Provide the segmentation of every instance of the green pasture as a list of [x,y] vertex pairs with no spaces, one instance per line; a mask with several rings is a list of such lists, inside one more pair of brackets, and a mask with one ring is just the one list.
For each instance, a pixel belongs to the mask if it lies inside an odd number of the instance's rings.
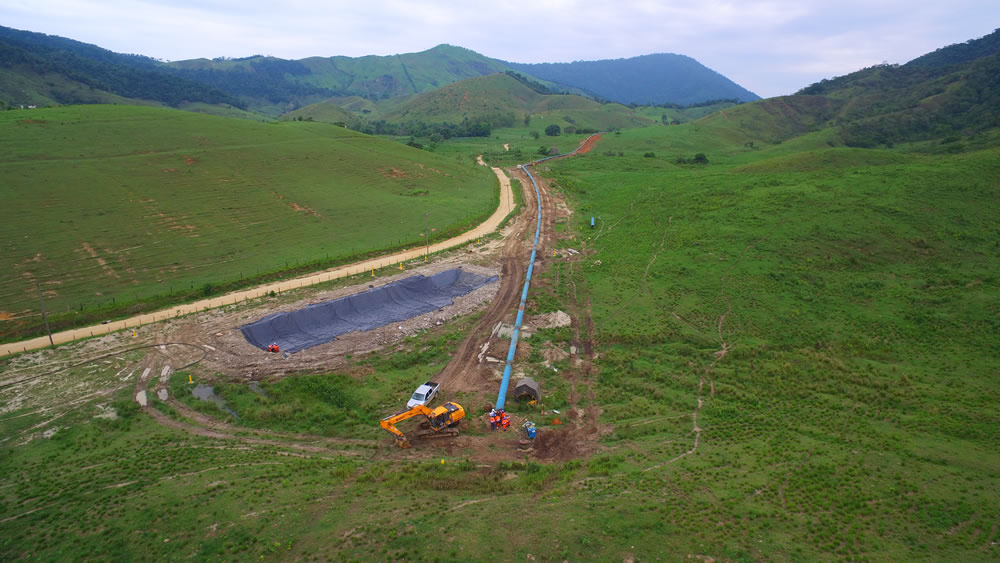
[[434,240],[459,231],[488,215],[494,208],[498,192],[494,175],[465,156],[449,158],[318,122],[261,123],[161,109],[109,105],[53,108],[0,113],[0,182],[6,203],[0,228],[3,251],[0,261],[0,310],[22,317],[39,311],[35,281],[41,285],[49,311],[66,315],[204,288],[207,295],[216,287],[311,263],[316,267],[372,252],[422,243],[425,222]]
[[[14,407],[0,415],[0,435],[17,437],[0,444],[0,557],[59,559],[103,558],[110,552],[131,559],[573,560],[758,560],[979,561],[1000,559],[1000,453],[1000,359],[995,345],[1000,309],[996,207],[1000,159],[997,147],[951,152],[941,142],[877,150],[838,147],[830,130],[818,129],[776,143],[776,129],[747,130],[733,117],[608,133],[591,154],[536,166],[567,199],[575,214],[556,226],[561,245],[584,252],[578,261],[540,259],[526,315],[590,305],[593,314],[595,365],[590,382],[566,360],[542,367],[542,349],[575,343],[573,328],[539,330],[525,342],[528,359],[517,366],[543,383],[543,408],[566,411],[575,384],[579,407],[600,406],[600,442],[595,454],[558,462],[483,460],[457,447],[433,459],[390,455],[377,424],[418,383],[441,370],[475,317],[411,338],[372,357],[352,358],[344,372],[309,374],[260,385],[264,395],[235,382],[217,384],[239,419],[185,396],[184,373],[173,376],[173,395],[203,412],[246,428],[376,440],[369,446],[347,443],[336,453],[308,455],[280,448],[199,437],[158,425],[131,405],[131,391],[79,402],[64,416]],[[503,142],[521,142],[528,133],[512,129],[489,139],[450,140],[433,149],[442,162],[469,162],[471,154],[500,154]],[[482,396],[451,395],[477,415]],[[121,415],[116,421],[93,418],[108,401]],[[121,367],[111,360],[86,372],[89,379]],[[56,434],[24,443],[24,435],[55,427]],[[462,432],[484,432],[471,421]],[[688,163],[701,152],[708,164]],[[542,433],[554,431],[540,415]],[[167,416],[180,415],[157,402]]]
[[[703,553],[748,559],[778,559],[971,560],[996,557],[1000,457],[994,446],[1000,432],[997,335],[1000,295],[997,201],[1000,153],[996,148],[952,155],[829,147],[819,132],[773,146],[747,136],[728,143],[720,132],[738,135],[719,118],[686,126],[635,130],[608,136],[591,154],[546,165],[577,211],[573,228],[591,250],[576,279],[588,288],[600,357],[597,394],[605,422],[616,426],[606,443],[621,460],[621,488],[632,492],[654,478],[668,490],[643,493],[670,511],[670,525],[699,540]],[[700,444],[696,454],[663,466],[693,446],[692,417],[703,376]],[[676,164],[676,158],[705,153],[708,165]],[[665,551],[685,548],[668,540]]]

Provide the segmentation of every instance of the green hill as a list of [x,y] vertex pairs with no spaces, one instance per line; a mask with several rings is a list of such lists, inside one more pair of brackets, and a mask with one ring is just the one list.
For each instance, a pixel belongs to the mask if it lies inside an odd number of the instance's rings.
[[822,144],[861,147],[892,146],[898,143],[931,143],[927,150],[962,151],[966,147],[987,145],[989,136],[1000,124],[1000,31],[981,39],[941,49],[903,65],[880,65],[814,84],[794,95],[772,98],[728,108],[698,120],[697,127],[713,133],[716,137],[753,144],[755,148],[796,139],[795,144],[822,138]]
[[484,75],[506,69],[502,64],[469,50],[448,45],[440,45],[422,52],[387,56],[344,57],[313,57],[297,60],[258,56],[236,59],[202,59],[172,62],[166,67],[175,74],[210,85],[242,97],[254,108],[276,115],[333,97],[358,96],[372,101],[424,92],[470,77]]
[[486,168],[329,125],[309,122],[263,123],[156,108],[98,105],[0,112],[0,184],[7,202],[0,232],[3,247],[0,270],[0,310],[22,319],[1,324],[3,338],[40,327],[34,282],[41,283],[49,310],[61,314],[55,324],[64,326],[88,315],[109,316],[191,296],[298,266],[314,268],[367,253],[423,241],[424,212],[437,237],[462,228],[494,209],[496,179]]
[[554,94],[540,94],[524,83],[507,74],[495,74],[487,76],[468,79],[412,98],[383,116],[388,122],[404,122],[409,121],[458,123],[466,119],[488,121],[495,127],[506,127],[522,122],[525,115],[537,123],[571,125],[581,128],[607,129],[649,124],[651,119],[634,115],[633,110],[619,104],[602,104],[591,99],[576,95]]
[[819,82],[801,90],[799,94],[822,95],[840,106],[830,122],[840,126],[843,139],[848,145],[865,147],[954,136],[968,136],[1000,125],[1000,29],[987,36],[961,44],[946,47],[902,65],[878,65],[844,76]]
[[357,117],[351,112],[341,107],[336,103],[332,101],[324,101],[318,103],[309,105],[287,113],[281,116],[281,120],[303,120],[314,121],[333,124],[346,125],[358,123]]
[[0,103],[9,106],[89,103],[160,103],[176,107],[189,103],[227,104],[239,107],[242,103],[228,94],[198,82],[176,77],[162,71],[159,62],[144,56],[118,54],[99,47],[60,37],[13,29],[0,26]]

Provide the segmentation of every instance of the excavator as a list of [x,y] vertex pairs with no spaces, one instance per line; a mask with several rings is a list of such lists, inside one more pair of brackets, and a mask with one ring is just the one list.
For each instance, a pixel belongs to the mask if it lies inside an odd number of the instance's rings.
[[417,438],[432,437],[446,437],[458,435],[457,426],[460,420],[465,417],[465,409],[460,405],[453,402],[448,402],[443,405],[433,408],[418,404],[408,410],[383,418],[380,423],[382,428],[394,435],[397,445],[402,448],[412,447],[407,438],[395,425],[405,420],[418,416],[425,416],[428,420],[422,424],[422,430],[418,433]]

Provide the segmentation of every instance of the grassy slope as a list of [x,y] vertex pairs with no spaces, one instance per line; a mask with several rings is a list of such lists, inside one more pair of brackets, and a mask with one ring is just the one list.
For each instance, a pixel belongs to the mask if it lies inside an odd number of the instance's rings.
[[[0,444],[0,515],[18,517],[1,525],[0,553],[9,558],[32,552],[46,558],[97,557],[112,550],[126,557],[436,559],[445,560],[496,559],[684,559],[694,554],[738,560],[773,559],[980,560],[998,557],[998,389],[995,342],[998,294],[995,203],[1000,162],[997,148],[951,156],[828,147],[826,129],[754,151],[726,119],[676,127],[652,127],[607,136],[593,153],[547,166],[577,211],[569,225],[593,252],[575,268],[553,263],[533,286],[527,314],[564,307],[572,291],[592,303],[599,356],[595,395],[613,432],[602,440],[603,452],[591,459],[546,465],[505,463],[482,469],[457,450],[438,460],[391,463],[364,449],[339,457],[296,459],[262,446],[246,449],[157,427],[122,399],[119,422],[96,421],[92,403],[59,420],[56,436],[16,448]],[[303,396],[298,382],[271,389],[281,405],[237,389],[229,397],[252,425],[368,437],[376,430],[370,410],[383,412],[450,355],[457,337],[408,341],[403,352],[360,361],[372,388],[352,389],[343,375],[322,376],[313,384],[325,391]],[[728,350],[706,376],[697,422],[702,431],[697,454],[663,465],[693,444],[691,413],[697,404],[699,380],[721,347],[718,318],[731,307],[721,330]],[[547,387],[547,407],[564,407],[566,381],[549,371],[527,364]],[[12,412],[0,419],[4,434],[44,422],[47,414]],[[546,339],[568,348],[567,331],[540,331],[530,342],[536,351]],[[707,167],[674,165],[674,158],[706,152]],[[326,432],[313,410],[341,423]],[[517,525],[496,534],[496,514]],[[599,217],[597,232],[584,229],[591,214]]]
[[526,114],[530,114],[542,130],[547,124],[556,123],[562,127],[572,124],[563,118],[569,116],[581,127],[601,129],[632,126],[649,123],[648,119],[636,116],[626,107],[619,104],[602,105],[592,100],[576,95],[540,95],[518,81],[504,74],[494,74],[488,76],[468,79],[418,96],[383,115],[389,121],[459,122],[463,119],[492,114],[513,112],[519,121]]
[[176,111],[122,106],[79,106],[0,114],[1,177],[7,203],[0,227],[0,240],[5,240],[0,283],[0,311],[36,310],[33,280],[41,281],[51,311],[86,308],[115,298],[117,303],[207,283],[219,283],[318,259],[341,257],[422,240],[424,211],[439,234],[489,210],[495,195],[495,177],[464,159],[450,159],[320,123],[265,124]]
[[357,120],[354,114],[331,101],[325,101],[306,106],[282,115],[281,120],[292,120],[300,117],[304,119],[311,119],[318,122],[334,124],[348,124]]
[[[144,102],[121,97],[112,93],[97,89],[55,73],[40,73],[30,68],[21,67],[16,69],[0,68],[0,99],[15,106],[24,105],[58,105],[60,99],[70,96],[92,103],[113,103],[140,104]],[[151,105],[160,105],[155,102],[145,102]]]
[[[677,534],[666,545],[686,550],[684,536],[698,538],[703,553],[755,558],[873,557],[879,559],[980,559],[995,546],[1000,458],[994,448],[1000,416],[995,345],[1000,284],[994,240],[1000,149],[948,156],[810,146],[808,139],[755,151],[737,142],[720,142],[719,130],[700,125],[638,130],[609,137],[594,154],[552,165],[580,211],[578,224],[596,214],[601,230],[589,234],[599,266],[587,266],[582,276],[590,290],[601,358],[599,396],[606,419],[618,427],[608,441],[625,472],[595,509],[611,508],[630,491],[647,491],[637,510],[665,510]],[[691,419],[700,380],[725,340],[728,352],[707,375],[698,422],[703,431],[697,455],[647,473],[630,473],[665,461],[691,448]],[[673,165],[674,157],[706,152],[712,164],[706,167]],[[672,486],[667,490],[646,488],[663,479]],[[660,156],[651,162],[638,156],[648,150]],[[602,156],[605,149],[627,154],[623,158]]]

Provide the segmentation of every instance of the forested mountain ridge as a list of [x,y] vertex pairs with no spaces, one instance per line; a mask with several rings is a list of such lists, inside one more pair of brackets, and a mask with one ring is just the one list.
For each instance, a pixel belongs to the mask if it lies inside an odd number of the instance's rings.
[[[661,54],[616,61],[597,61],[585,64],[598,70],[592,80],[577,83],[571,78],[556,82],[516,67],[523,66],[500,61],[461,47],[443,44],[421,52],[391,55],[312,57],[296,60],[260,55],[242,58],[197,59],[167,62],[140,55],[125,55],[71,39],[0,27],[0,102],[11,104],[87,103],[128,102],[127,98],[152,101],[177,106],[190,102],[226,104],[276,116],[329,98],[356,96],[373,101],[417,95],[470,78],[511,71],[529,75],[524,78],[554,92],[585,93],[611,101],[686,105],[718,99],[757,100],[756,96],[687,57],[671,55],[681,62],[671,66],[659,65],[654,72],[648,63],[662,60]],[[660,92],[655,96],[629,96],[642,87]],[[675,73],[669,80],[673,87],[664,87],[667,66]],[[585,63],[564,63],[574,68]],[[614,84],[596,84],[604,79]]]
[[837,103],[840,109],[831,117],[831,123],[840,126],[843,141],[850,146],[867,147],[958,135],[967,135],[1000,126],[1000,29],[982,38],[942,48],[917,58],[903,65],[877,65],[843,76],[821,81],[802,89],[797,95],[823,96]]
[[686,105],[716,99],[736,99],[742,101],[753,101],[761,98],[720,74],[706,67],[691,57],[675,54],[652,54],[624,59],[528,64],[506,62],[505,64],[521,72],[562,85],[578,88],[597,97],[622,103],[653,105],[668,103]]
[[9,105],[45,104],[49,101],[62,104],[119,101],[117,97],[158,102],[174,107],[187,102],[202,102],[210,104],[229,104],[239,107],[243,104],[231,95],[198,82],[170,75],[162,70],[160,62],[145,56],[119,54],[96,46],[65,38],[0,27],[0,102]]

